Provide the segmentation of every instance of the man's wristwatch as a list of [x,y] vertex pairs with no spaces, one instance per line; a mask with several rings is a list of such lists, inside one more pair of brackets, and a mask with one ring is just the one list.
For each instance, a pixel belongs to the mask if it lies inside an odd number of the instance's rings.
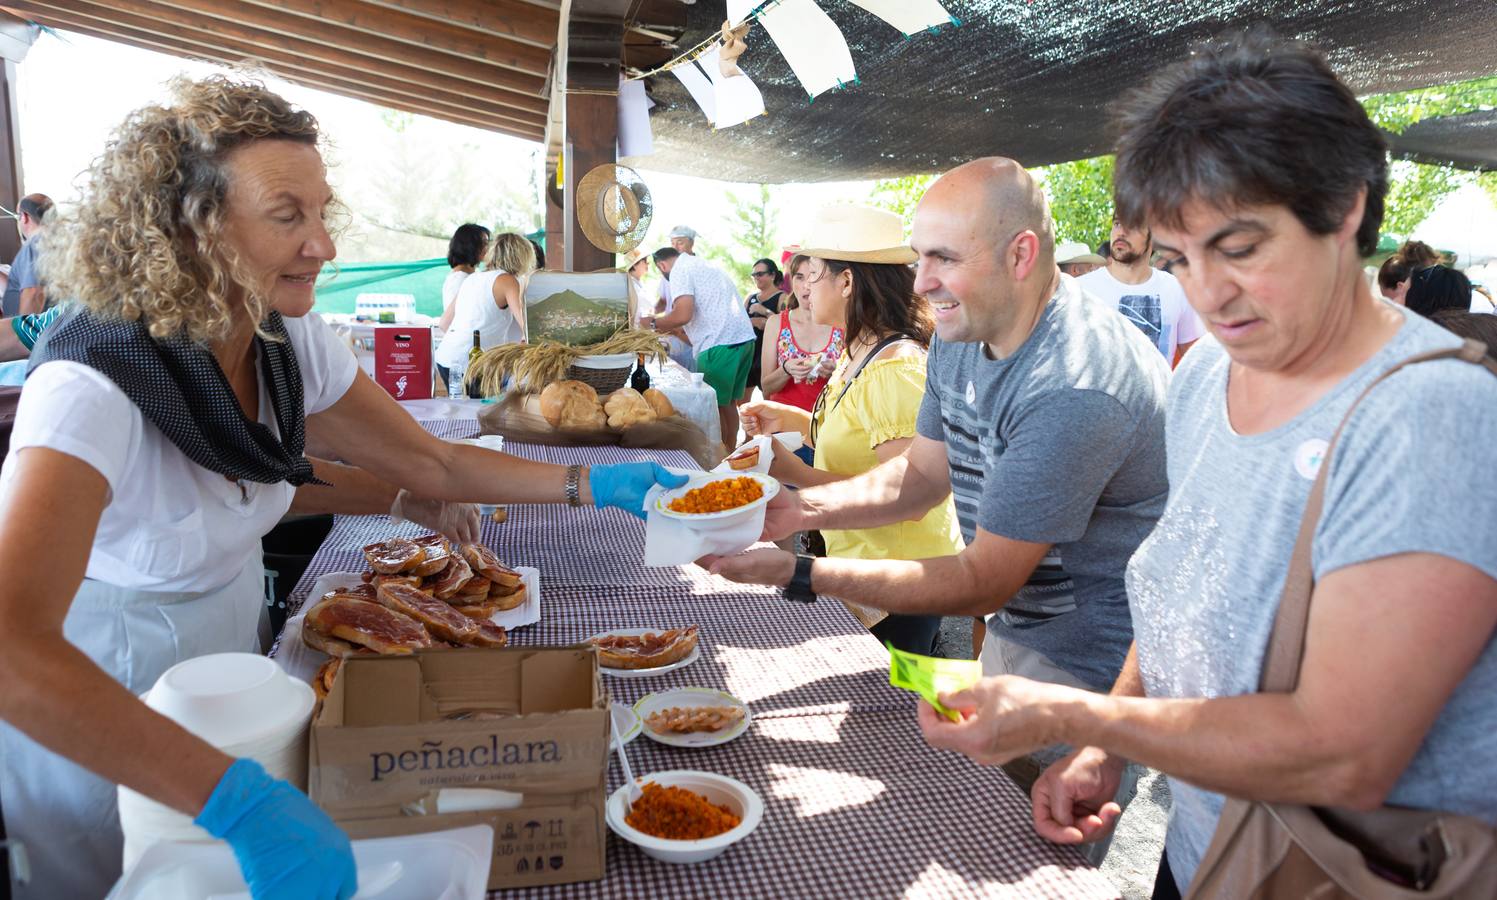
[[797,554],[794,574],[785,589],[786,599],[807,603],[816,602],[817,596],[811,585],[811,573],[815,557],[804,554]]

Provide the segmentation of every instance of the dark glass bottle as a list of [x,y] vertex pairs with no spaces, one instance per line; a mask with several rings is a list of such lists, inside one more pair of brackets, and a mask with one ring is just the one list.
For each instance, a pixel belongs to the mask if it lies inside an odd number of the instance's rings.
[[645,367],[645,354],[639,353],[637,360],[637,364],[630,378],[630,387],[641,393],[642,393],[651,387],[651,381]]

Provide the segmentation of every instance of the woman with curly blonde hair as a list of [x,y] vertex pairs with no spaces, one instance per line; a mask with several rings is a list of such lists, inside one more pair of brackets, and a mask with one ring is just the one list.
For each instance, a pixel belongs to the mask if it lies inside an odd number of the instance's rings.
[[438,365],[454,371],[464,370],[472,345],[471,334],[479,332],[481,349],[487,350],[500,345],[525,340],[527,332],[522,280],[536,270],[537,262],[534,247],[528,239],[518,233],[508,232],[494,236],[488,268],[467,278],[458,290],[452,322],[436,350],[435,359]]
[[[120,872],[122,838],[115,806],[116,783],[196,818],[195,823],[232,846],[254,898],[347,898],[356,886],[347,837],[304,795],[248,759],[232,759],[137,700],[169,666],[193,656],[260,649],[264,609],[259,539],[287,512],[391,513],[466,542],[478,539],[474,502],[590,502],[641,514],[643,493],[658,481],[683,482],[650,463],[586,468],[548,465],[434,439],[359,369],[350,351],[312,310],[315,278],[336,252],[325,221],[333,201],[318,148],[317,120],[260,86],[214,77],[175,85],[174,101],[132,113],[95,163],[83,202],[49,237],[49,289],[73,302],[36,348],[0,479],[0,720],[0,789],[8,838],[27,848],[32,877],[12,886],[16,897],[102,897]],[[352,465],[307,458],[308,440]]]

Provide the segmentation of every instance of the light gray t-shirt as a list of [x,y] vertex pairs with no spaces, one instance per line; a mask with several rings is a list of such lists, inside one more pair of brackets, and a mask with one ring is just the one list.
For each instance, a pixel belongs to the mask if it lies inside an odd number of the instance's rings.
[[[1457,337],[1405,310],[1406,322],[1389,344],[1306,412],[1271,432],[1243,437],[1231,431],[1224,405],[1230,359],[1213,338],[1204,339],[1186,355],[1171,384],[1168,427],[1170,501],[1158,526],[1134,556],[1126,573],[1141,671],[1148,696],[1213,698],[1256,692],[1274,615],[1308,494],[1329,440],[1357,394],[1378,375],[1411,354],[1458,344]],[[1431,552],[1468,563],[1497,578],[1497,489],[1491,480],[1490,453],[1497,444],[1497,377],[1466,362],[1442,361],[1411,366],[1378,386],[1356,411],[1332,459],[1324,510],[1315,534],[1312,559],[1316,579],[1347,566],[1402,553]],[[1497,824],[1497,651],[1490,641],[1476,666],[1459,686],[1390,796],[1389,803],[1462,812]],[[1170,777],[1174,808],[1166,843],[1171,870],[1182,889],[1189,884],[1211,839],[1223,798]]]
[[1133,640],[1123,579],[1127,561],[1154,525],[1165,504],[1164,407],[1169,367],[1140,331],[1101,302],[1083,294],[1073,278],[1064,277],[1027,341],[1007,359],[990,359],[982,343],[945,343],[936,338],[929,354],[926,392],[917,423],[919,434],[946,444],[955,504],[964,538],[970,546],[978,529],[1015,540],[1053,545],[1050,552],[1019,592],[988,623],[997,636],[1035,650],[1096,689],[1110,688]]
[[37,268],[38,255],[41,248],[40,233],[25,242],[13,261],[4,295],[0,300],[0,315],[11,317],[18,315],[21,292],[26,289],[40,286],[40,280]]

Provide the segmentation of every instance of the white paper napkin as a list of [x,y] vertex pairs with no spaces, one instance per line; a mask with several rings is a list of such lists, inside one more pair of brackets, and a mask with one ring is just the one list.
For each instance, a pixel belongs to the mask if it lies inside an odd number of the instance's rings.
[[736,470],[732,468],[726,458],[711,471],[715,472],[750,471],[768,475],[773,461],[773,449],[770,444],[771,438],[767,435],[760,435],[734,449],[729,455],[730,457],[750,447],[757,447],[759,451],[758,463],[746,470]]
[[[646,530],[645,565],[655,567],[666,567],[691,563],[706,555],[731,555],[743,551],[758,541],[763,529],[765,510],[763,505],[744,520],[727,525],[705,522],[692,524],[662,515],[655,510],[655,499],[667,490],[656,484],[645,496]],[[670,469],[681,474],[702,474]]]

